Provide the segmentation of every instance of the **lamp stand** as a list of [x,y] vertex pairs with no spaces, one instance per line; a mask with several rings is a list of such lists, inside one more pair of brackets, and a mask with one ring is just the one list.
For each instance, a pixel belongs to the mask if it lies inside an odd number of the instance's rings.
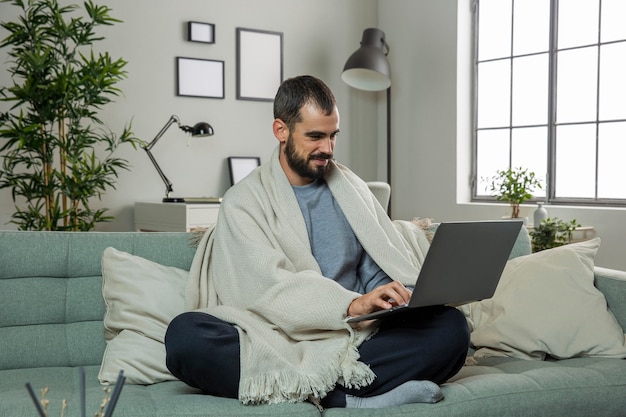
[[[392,174],[391,157],[392,153],[391,132],[391,85],[386,91],[386,149],[386,160],[387,178],[387,182],[391,188],[391,192],[393,195],[392,178]],[[390,195],[390,197],[387,209],[387,214],[391,217],[391,208],[392,200]]]
[[171,182],[165,175],[151,152],[151,150],[163,135],[168,129],[174,123],[180,124],[178,117],[173,114],[168,121],[163,127],[157,134],[153,140],[147,145],[142,147],[146,152],[148,156],[158,173],[165,185],[165,197],[163,198],[163,202],[177,202],[175,201],[171,201],[170,194],[173,190],[173,186]]

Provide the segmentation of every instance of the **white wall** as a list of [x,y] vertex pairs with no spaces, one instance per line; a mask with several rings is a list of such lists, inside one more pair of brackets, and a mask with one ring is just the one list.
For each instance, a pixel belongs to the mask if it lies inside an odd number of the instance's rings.
[[[470,131],[471,114],[470,77],[471,17],[469,0],[384,0],[379,3],[379,25],[386,33],[392,52],[389,57],[393,73],[393,182],[392,205],[394,218],[430,217],[440,221],[493,219],[509,214],[508,206],[501,204],[469,204],[469,189],[471,144]],[[622,208],[595,208],[556,206],[547,206],[548,214],[564,220],[577,219],[581,224],[594,226],[602,241],[596,260],[597,265],[626,270],[626,210]],[[535,206],[522,207],[522,216],[532,216]]]
[[[178,2],[163,0],[107,0],[113,11],[124,23],[102,32],[107,38],[103,45],[115,58],[121,56],[128,60],[129,78],[120,84],[126,95],[105,110],[103,119],[117,129],[132,117],[136,135],[149,141],[172,114],[177,114],[185,124],[205,119],[215,127],[216,136],[205,140],[193,140],[188,148],[186,138],[172,127],[153,152],[173,183],[177,196],[221,195],[228,188],[228,174],[225,158],[235,155],[257,155],[266,161],[276,143],[271,133],[272,104],[235,100],[235,27],[243,27],[284,32],[284,77],[309,73],[324,79],[335,92],[340,106],[342,132],[338,142],[336,156],[367,180],[385,179],[384,153],[385,133],[385,94],[354,91],[341,82],[340,73],[346,59],[358,46],[364,27],[378,27],[385,31],[391,50],[389,56],[393,75],[392,99],[393,169],[392,218],[430,217],[438,221],[498,218],[509,211],[503,204],[470,204],[468,183],[470,172],[470,17],[469,0],[185,0]],[[115,222],[99,226],[98,230],[133,230],[133,205],[135,201],[157,201],[163,196],[163,185],[143,151],[125,150],[121,155],[130,160],[132,171],[122,173],[117,189],[107,193],[102,202],[116,218]],[[598,265],[626,270],[626,258],[623,254],[626,223],[626,210],[614,208],[547,207],[550,215],[594,226],[604,241],[596,259]],[[176,56],[194,57],[224,60],[226,64],[226,99],[220,100],[174,97],[174,60]],[[185,42],[185,23],[190,20],[216,23],[216,45],[205,45]],[[10,191],[0,189],[0,228],[10,229],[15,227],[7,223],[12,211]],[[0,51],[0,84],[7,85],[6,52]],[[12,7],[0,2],[0,20],[8,19]],[[533,206],[522,208],[524,214],[532,216]]]
[[[114,57],[127,59],[128,78],[119,84],[125,95],[107,106],[101,116],[107,125],[118,132],[132,118],[135,135],[149,142],[173,114],[177,114],[185,125],[207,120],[215,128],[215,136],[189,142],[184,133],[173,125],[153,150],[153,154],[174,186],[174,196],[221,196],[230,185],[226,157],[231,156],[259,156],[266,162],[277,143],[271,132],[272,103],[236,100],[236,27],[284,32],[284,78],[306,73],[322,78],[335,92],[340,107],[342,132],[337,144],[336,159],[354,168],[364,179],[377,180],[376,151],[376,97],[350,88],[340,80],[340,75],[346,60],[358,47],[363,29],[377,25],[377,0],[361,0],[180,0],[102,0],[95,3],[110,5],[113,16],[125,22],[99,31],[106,39],[97,46]],[[97,231],[133,231],[133,206],[136,201],[158,201],[164,196],[164,185],[143,150],[126,147],[118,155],[129,160],[133,170],[121,173],[116,190],[109,190],[95,207],[108,207],[116,221],[98,225]],[[177,56],[225,60],[225,100],[175,96],[175,60]],[[216,44],[186,42],[186,24],[189,20],[216,24]],[[0,193],[0,229],[15,229],[16,225],[8,224],[13,208],[10,190],[4,188]],[[0,51],[0,85],[9,85],[7,50]],[[0,2],[0,20],[8,22],[18,9]],[[62,4],[83,3],[75,0],[63,0]],[[0,103],[0,111],[8,109],[9,104]],[[5,38],[6,32],[0,31],[0,38]]]

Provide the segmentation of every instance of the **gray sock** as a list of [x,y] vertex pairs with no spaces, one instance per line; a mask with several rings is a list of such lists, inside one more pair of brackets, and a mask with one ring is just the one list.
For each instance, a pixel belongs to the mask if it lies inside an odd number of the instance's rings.
[[424,380],[422,381],[409,381],[385,393],[371,397],[358,397],[350,395],[346,395],[346,408],[383,408],[414,403],[435,403],[441,400],[443,396],[439,386],[431,381]]

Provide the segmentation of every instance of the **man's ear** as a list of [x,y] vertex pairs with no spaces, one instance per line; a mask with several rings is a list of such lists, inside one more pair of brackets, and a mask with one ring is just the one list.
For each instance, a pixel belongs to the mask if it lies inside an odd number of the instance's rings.
[[275,136],[281,143],[281,144],[286,142],[288,138],[289,134],[289,130],[287,126],[282,120],[278,118],[274,120],[273,125],[273,132]]

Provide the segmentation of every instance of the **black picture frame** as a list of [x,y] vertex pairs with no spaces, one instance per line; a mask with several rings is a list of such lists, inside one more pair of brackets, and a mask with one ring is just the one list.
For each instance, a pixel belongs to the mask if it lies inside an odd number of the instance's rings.
[[228,157],[228,162],[231,186],[235,184],[244,178],[249,174],[261,164],[260,157]]
[[194,58],[180,57],[176,57],[176,72],[177,80],[176,95],[180,96],[223,99],[225,97],[224,86],[224,61]]
[[236,97],[240,100],[273,101],[276,92],[283,80],[283,33],[271,31],[242,28],[236,28],[237,56],[237,70]]
[[193,21],[189,21],[187,26],[187,30],[188,36],[187,40],[191,42],[195,42],[211,44],[215,44],[215,24]]

